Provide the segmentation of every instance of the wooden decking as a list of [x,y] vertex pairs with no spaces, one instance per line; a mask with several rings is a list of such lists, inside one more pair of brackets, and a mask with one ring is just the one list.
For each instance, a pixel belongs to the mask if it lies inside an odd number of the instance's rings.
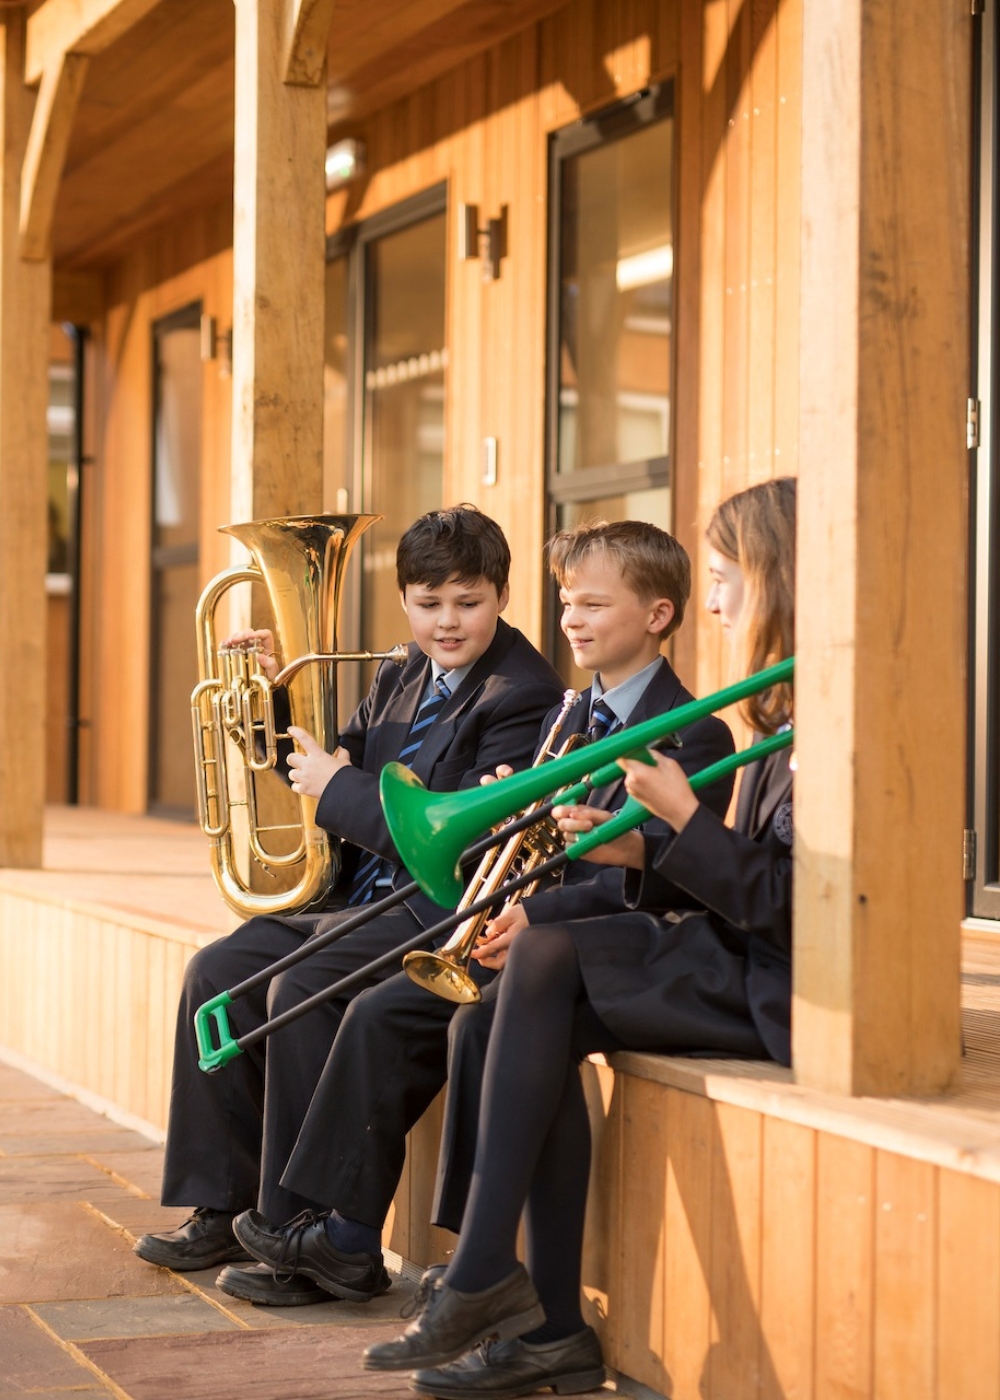
[[[962,989],[966,1052],[953,1090],[937,1098],[844,1098],[800,1088],[780,1066],[623,1054],[585,1068],[596,1142],[583,1277],[588,1320],[599,1330],[610,1366],[673,1400],[736,1397],[740,1400],[954,1400],[1000,1400],[1000,939],[982,929],[965,934]],[[189,826],[82,810],[53,809],[48,813],[44,871],[0,871],[0,1045],[5,1056],[156,1132],[165,1124],[174,1016],[184,963],[195,949],[236,922],[213,889],[203,838]],[[427,1225],[440,1119],[435,1106],[414,1130],[404,1176],[384,1236],[387,1247],[418,1266],[441,1257],[454,1240]]]

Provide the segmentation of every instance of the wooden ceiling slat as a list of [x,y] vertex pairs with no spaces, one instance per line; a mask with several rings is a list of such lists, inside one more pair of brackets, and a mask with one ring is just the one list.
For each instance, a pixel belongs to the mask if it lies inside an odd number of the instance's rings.
[[66,51],[93,56],[112,45],[160,4],[162,0],[47,0],[29,16],[27,29],[26,82],[32,86],[40,80],[45,69]]
[[[410,92],[548,14],[563,7],[566,0],[471,0],[402,41],[362,66],[354,67],[332,87],[330,106],[332,124],[366,115]],[[348,61],[342,56],[340,67]]]
[[[73,268],[103,264],[114,250],[127,246],[125,230],[132,238],[178,211],[177,199],[189,208],[191,190],[210,191],[211,179],[232,165],[234,104],[234,16],[232,0],[163,0],[133,21],[126,34],[92,58],[72,132],[56,212],[53,249],[56,261]],[[563,6],[566,0],[336,0],[328,54],[338,108],[331,110],[331,123],[370,114]],[[64,0],[90,17],[111,0]],[[45,0],[44,8],[64,1]]]

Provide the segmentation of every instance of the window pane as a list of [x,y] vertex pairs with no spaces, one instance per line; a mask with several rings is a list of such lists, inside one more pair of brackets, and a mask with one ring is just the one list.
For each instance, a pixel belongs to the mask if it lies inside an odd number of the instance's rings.
[[561,161],[559,404],[557,471],[564,472],[667,457],[670,433],[673,243],[671,202],[673,121],[666,117],[638,131]]
[[75,412],[74,408],[75,376],[72,360],[73,347],[66,333],[60,329],[52,328],[53,361],[49,364],[47,417],[48,439],[48,548],[47,573],[60,574],[67,571],[69,550],[69,472],[74,465]]
[[348,472],[348,357],[347,290],[348,259],[342,256],[332,259],[326,267],[325,312],[324,400],[324,509],[336,512],[339,491],[350,491],[351,483]]
[[151,716],[154,727],[151,746],[150,804],[153,809],[190,817],[194,812],[196,796],[192,747],[190,693],[197,681],[196,645],[193,618],[200,591],[197,563],[158,570],[155,574],[153,603],[155,626],[152,641],[155,684],[152,697]]
[[199,528],[199,503],[201,408],[203,367],[200,354],[200,334],[197,325],[161,331],[157,337],[157,416],[155,432],[154,548],[197,544]]
[[443,213],[373,242],[369,249],[368,291],[370,299],[369,337],[365,357],[365,450],[369,508],[386,517],[365,536],[363,608],[365,646],[378,651],[407,636],[395,579],[395,552],[399,537],[416,517],[441,505],[444,440],[445,300],[445,219]]

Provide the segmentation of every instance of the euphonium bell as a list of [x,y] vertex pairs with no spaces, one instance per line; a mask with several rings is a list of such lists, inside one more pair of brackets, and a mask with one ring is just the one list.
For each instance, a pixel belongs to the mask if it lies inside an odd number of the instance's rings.
[[[273,617],[276,648],[284,658],[293,658],[277,678],[286,684],[292,723],[310,732],[322,747],[332,751],[337,741],[336,661],[389,658],[402,665],[407,658],[405,646],[386,653],[337,653],[340,599],[347,562],[360,536],[381,517],[376,515],[320,515],[250,522],[221,528],[249,548],[253,563],[223,571],[207,585],[196,608],[200,680],[192,696],[198,802],[201,826],[210,841],[213,876],[224,899],[241,917],[303,910],[321,903],[339,873],[339,847],[315,822],[316,799],[299,796],[300,822],[264,825],[258,811],[255,774],[275,767],[277,751],[271,684],[251,651],[219,649],[215,638],[215,611],[227,590],[241,581],[265,585]],[[270,874],[287,871],[293,887],[266,894],[252,890],[238,863],[232,809],[244,809],[250,858]],[[291,833],[292,850],[274,850],[276,833]]]

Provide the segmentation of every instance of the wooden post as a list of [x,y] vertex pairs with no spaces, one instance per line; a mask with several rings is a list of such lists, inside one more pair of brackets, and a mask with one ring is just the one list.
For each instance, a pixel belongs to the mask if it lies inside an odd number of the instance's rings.
[[41,865],[45,766],[44,705],[47,460],[46,413],[49,312],[51,273],[48,261],[23,262],[18,253],[22,166],[31,118],[31,95],[24,86],[25,24],[23,7],[0,21],[0,187],[0,511],[0,730],[6,737],[0,749],[0,866],[32,867]]
[[947,1085],[959,1061],[959,924],[964,911],[961,854],[964,820],[968,522],[965,408],[968,391],[968,247],[970,18],[950,0],[928,0],[915,24],[911,11],[879,0],[808,1],[804,4],[800,509],[797,623],[796,933],[793,1050],[796,1078],[806,1084],[849,1093],[933,1092]]
[[283,80],[296,9],[291,0],[236,0],[236,60],[233,369],[233,520],[318,512],[322,505],[322,413],[325,235],[324,231],[326,112],[325,84],[291,85]]

